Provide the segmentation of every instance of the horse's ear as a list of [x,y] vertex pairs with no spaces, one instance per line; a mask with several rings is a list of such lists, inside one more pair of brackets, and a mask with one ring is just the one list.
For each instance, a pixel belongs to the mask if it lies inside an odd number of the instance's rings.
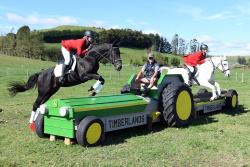
[[119,46],[121,42],[121,41],[115,45]]
[[112,44],[112,46],[115,45],[116,39]]

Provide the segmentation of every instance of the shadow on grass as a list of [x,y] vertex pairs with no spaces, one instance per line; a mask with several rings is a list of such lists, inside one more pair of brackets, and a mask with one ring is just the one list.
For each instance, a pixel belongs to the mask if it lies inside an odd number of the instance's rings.
[[[109,132],[105,133],[105,140],[103,144],[103,146],[114,145],[124,143],[126,143],[126,140],[134,137],[139,136],[147,135],[150,133],[159,132],[169,127],[164,126],[161,122],[157,122],[152,124],[153,131],[149,132],[146,125],[139,126],[137,127],[133,127],[125,129]],[[208,113],[199,112],[199,117],[198,115],[197,119],[191,121],[190,126],[197,126],[215,123],[219,121],[213,116],[220,113],[221,113],[229,115],[234,116],[240,115],[248,112],[244,107],[243,105],[238,105],[238,108],[231,110],[227,109],[223,109],[221,110]],[[185,128],[189,128],[187,127],[182,127]]]
[[158,122],[157,123],[153,123],[152,128],[152,132],[148,131],[147,129],[147,125],[143,125],[135,127],[127,128],[128,129],[123,129],[115,131],[105,133],[105,140],[102,146],[114,145],[124,143],[126,143],[126,140],[135,137],[140,136],[147,135],[151,133],[159,132],[166,128],[162,123]]
[[230,110],[228,109],[224,109],[216,111],[209,113],[203,113],[203,111],[200,111],[198,117],[197,115],[197,119],[193,120],[190,125],[192,126],[196,126],[218,122],[215,118],[212,117],[215,115],[221,113],[226,114],[232,116],[242,115],[243,114],[248,112],[244,107],[243,105],[238,105],[238,107],[234,109]]

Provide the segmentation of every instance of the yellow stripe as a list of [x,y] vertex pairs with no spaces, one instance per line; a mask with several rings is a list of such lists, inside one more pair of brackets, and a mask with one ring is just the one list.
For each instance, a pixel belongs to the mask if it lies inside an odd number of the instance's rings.
[[196,107],[202,105],[208,104],[212,103],[217,102],[225,101],[225,99],[220,99],[222,100],[218,100],[210,102],[201,102],[198,104],[196,103],[195,105]]
[[140,102],[138,103],[126,104],[116,105],[108,106],[94,107],[86,108],[74,109],[74,112],[88,111],[95,110],[107,109],[111,108],[126,107],[138,105],[143,105],[148,103],[146,102]]

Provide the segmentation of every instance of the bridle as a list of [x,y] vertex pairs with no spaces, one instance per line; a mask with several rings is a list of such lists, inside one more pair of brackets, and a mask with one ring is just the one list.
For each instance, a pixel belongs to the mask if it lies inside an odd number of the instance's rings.
[[226,69],[225,68],[222,62],[224,61],[228,61],[226,60],[222,60],[221,58],[221,61],[216,67],[212,60],[211,58],[210,61],[213,66],[213,74],[214,72],[214,71],[217,67],[219,70],[219,65],[223,66],[222,67],[222,73],[226,74],[224,73],[229,70],[230,70],[230,68]]
[[[93,50],[97,53],[103,58],[109,62],[111,62],[111,63],[116,65],[118,63],[122,61],[121,59],[114,59],[114,55],[112,54],[113,50],[113,45],[109,48],[110,49],[102,54],[97,51],[98,50],[92,49]],[[108,54],[110,58],[111,56],[112,60],[112,61],[107,58]],[[106,53],[109,52],[109,54]]]

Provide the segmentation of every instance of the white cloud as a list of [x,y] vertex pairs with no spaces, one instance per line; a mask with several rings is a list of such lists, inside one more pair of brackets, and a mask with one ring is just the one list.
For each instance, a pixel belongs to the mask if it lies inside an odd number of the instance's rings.
[[163,35],[161,33],[154,30],[143,30],[142,33],[147,34],[151,34],[149,33],[154,34],[159,34],[161,36]]
[[88,20],[90,21],[85,21],[84,24],[89,27],[98,27],[105,28],[109,26],[103,22],[105,21]]
[[178,13],[187,14],[193,16],[195,20],[202,19],[203,15],[203,9],[190,6],[184,6],[180,7],[177,11]]
[[224,12],[223,12],[216,14],[213,15],[205,18],[205,19],[212,20],[218,20],[230,18],[237,17],[233,15],[232,12],[228,12],[226,11]]
[[78,20],[72,17],[65,16],[49,17],[42,17],[35,15],[29,15],[25,17],[19,16],[13,13],[8,13],[6,14],[8,21],[21,24],[35,25],[50,26],[67,25],[78,25]]
[[204,42],[203,43],[214,41],[213,40],[210,36],[206,35],[202,35],[195,38],[200,42]]
[[118,25],[113,25],[115,26],[112,26],[106,29],[120,29],[122,28]]
[[18,27],[12,26],[14,27],[10,26],[0,26],[0,35],[6,35],[6,34],[11,32],[12,30],[13,34],[14,32],[15,34],[18,29]]
[[250,2],[246,2],[246,3],[238,5],[236,8],[238,10],[243,14],[245,14],[250,15]]

